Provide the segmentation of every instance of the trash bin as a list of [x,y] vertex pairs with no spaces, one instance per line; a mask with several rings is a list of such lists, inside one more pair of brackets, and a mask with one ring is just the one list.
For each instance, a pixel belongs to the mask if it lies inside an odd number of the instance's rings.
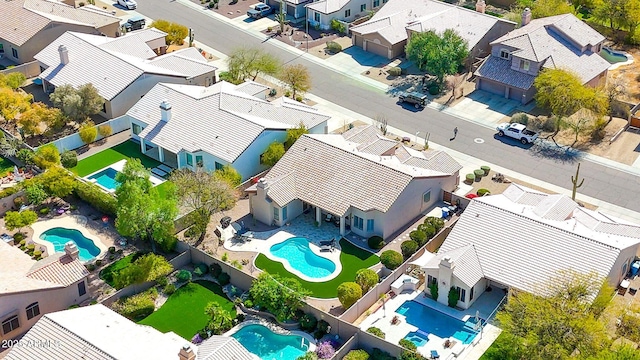
[[635,277],[638,274],[640,270],[640,261],[637,261],[633,263],[631,267],[631,276]]
[[449,209],[447,207],[443,207],[441,208],[442,212],[442,218],[447,218],[449,215]]

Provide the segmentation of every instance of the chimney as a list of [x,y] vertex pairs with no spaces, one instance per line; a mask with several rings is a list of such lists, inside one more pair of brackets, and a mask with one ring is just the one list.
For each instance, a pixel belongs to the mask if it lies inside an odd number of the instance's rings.
[[486,4],[484,0],[478,0],[475,8],[477,12],[481,13],[485,13],[486,8]]
[[58,49],[59,54],[60,58],[60,63],[64,65],[68,64],[69,60],[68,52],[67,48],[63,45],[60,45]]
[[165,99],[161,102],[160,106],[161,112],[161,121],[168,122],[171,118],[171,108],[172,108],[169,102]]
[[454,265],[452,259],[448,256],[446,256],[441,259],[440,265],[447,268],[452,269],[454,268]]
[[257,184],[257,188],[262,188],[262,189],[266,188],[268,184],[267,183],[266,179],[262,178],[260,178]]
[[525,26],[531,22],[532,16],[531,10],[529,8],[525,8],[522,14],[522,22],[521,26]]
[[79,251],[75,243],[74,243],[70,241],[64,245],[64,252],[73,259],[78,259],[79,257]]
[[179,355],[178,353],[179,359],[180,360],[194,360],[196,359],[196,355],[189,344],[185,344],[180,350]]

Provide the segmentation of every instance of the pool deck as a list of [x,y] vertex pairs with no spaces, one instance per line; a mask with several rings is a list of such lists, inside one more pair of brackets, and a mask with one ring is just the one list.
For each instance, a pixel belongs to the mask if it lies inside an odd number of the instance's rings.
[[[471,309],[466,311],[460,311],[448,307],[424,296],[422,291],[406,292],[400,294],[386,302],[385,306],[380,308],[364,320],[359,326],[364,331],[373,326],[381,329],[385,334],[385,340],[390,342],[396,344],[407,335],[411,332],[420,330],[428,334],[428,341],[425,345],[418,347],[418,352],[429,359],[431,350],[436,350],[442,359],[447,359],[452,355],[457,357],[464,358],[464,354],[471,353],[477,347],[488,347],[495,339],[501,330],[490,324],[485,325],[482,334],[477,335],[472,344],[464,345],[458,339],[449,338],[454,345],[448,348],[444,348],[445,339],[439,337],[431,333],[426,329],[420,329],[413,325],[407,323],[406,318],[402,315],[396,313],[396,311],[405,301],[412,300],[437,310],[460,320],[466,320],[475,315],[475,309]],[[396,315],[400,321],[398,324],[392,325],[391,321]],[[481,317],[488,315],[480,313]]]
[[51,243],[40,238],[42,233],[50,229],[58,227],[77,230],[81,232],[83,236],[93,241],[96,246],[100,249],[100,253],[95,257],[98,259],[102,258],[107,252],[109,246],[113,246],[113,241],[106,244],[98,234],[87,227],[87,217],[80,215],[62,215],[62,216],[37,222],[31,225],[33,232],[32,238],[34,243],[45,247],[47,255],[51,255],[55,253],[54,245]]
[[[91,177],[105,170],[106,169],[111,168],[121,173],[127,161],[128,160],[121,160],[89,174],[82,178],[86,181],[93,183],[97,185],[102,189],[110,193],[116,192],[114,189],[109,189],[105,187],[98,183],[95,179],[91,179]],[[151,173],[149,179],[154,187],[164,182],[165,180],[158,177]]]

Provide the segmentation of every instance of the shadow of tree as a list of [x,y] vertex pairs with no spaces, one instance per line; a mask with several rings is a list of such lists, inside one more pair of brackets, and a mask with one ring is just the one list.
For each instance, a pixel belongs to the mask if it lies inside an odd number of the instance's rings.
[[541,141],[535,144],[529,149],[532,155],[538,157],[552,159],[560,163],[575,163],[583,158],[583,153],[576,149],[572,148],[568,146],[561,146],[548,142]]

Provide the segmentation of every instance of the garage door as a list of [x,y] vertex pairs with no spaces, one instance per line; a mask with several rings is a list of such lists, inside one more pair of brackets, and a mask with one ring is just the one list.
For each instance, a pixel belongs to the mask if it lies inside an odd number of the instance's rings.
[[511,87],[509,95],[509,99],[515,100],[519,102],[521,102],[524,94],[524,91],[520,89],[512,88]]
[[495,94],[499,95],[504,96],[505,90],[505,86],[500,84],[482,79],[479,79],[480,83],[480,87],[479,85],[480,90],[482,90]]
[[363,37],[361,36],[353,34],[355,41],[355,46],[361,47],[362,49],[363,45]]
[[370,41],[365,40],[367,45],[366,51],[382,56],[386,58],[388,57],[388,48],[382,45],[374,43]]

